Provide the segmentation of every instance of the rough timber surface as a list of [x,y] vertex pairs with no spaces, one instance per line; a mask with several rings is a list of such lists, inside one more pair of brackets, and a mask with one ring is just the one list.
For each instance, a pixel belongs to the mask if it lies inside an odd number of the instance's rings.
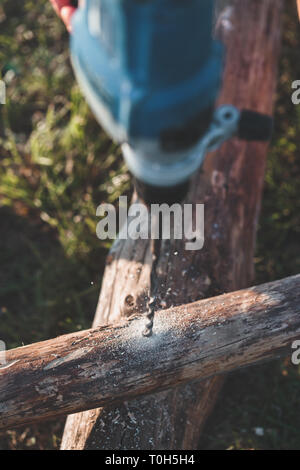
[[[184,250],[184,241],[173,240],[164,242],[156,272],[161,286],[161,306],[179,305],[249,286],[253,279],[253,261],[257,220],[259,215],[267,150],[266,144],[240,142],[233,140],[208,157],[203,170],[197,174],[187,202],[205,203],[206,228],[204,249],[198,252],[188,252]],[[144,398],[136,399],[117,407],[113,406],[68,416],[62,443],[62,449],[196,449],[203,426],[214,405],[223,381],[223,377],[215,377],[204,382],[185,385]],[[217,22],[217,31],[227,48],[224,82],[220,102],[271,114],[275,87],[279,52],[282,0],[226,0],[226,8],[222,9],[224,2],[220,2],[220,11]],[[151,261],[150,244],[144,240],[133,242],[129,240],[116,243],[109,255],[94,326],[115,322],[121,318],[145,310],[145,297],[148,293]]]

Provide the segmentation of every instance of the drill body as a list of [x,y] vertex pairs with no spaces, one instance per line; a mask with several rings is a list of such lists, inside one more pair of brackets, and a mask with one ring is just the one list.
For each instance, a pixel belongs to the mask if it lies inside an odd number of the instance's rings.
[[139,188],[143,185],[167,192],[185,183],[200,164],[198,144],[207,131],[212,121],[214,105],[220,87],[222,71],[222,45],[212,39],[214,0],[85,0],[74,16],[71,40],[71,56],[77,78],[91,107],[102,126],[112,138],[123,146],[123,152],[130,170],[138,181]]

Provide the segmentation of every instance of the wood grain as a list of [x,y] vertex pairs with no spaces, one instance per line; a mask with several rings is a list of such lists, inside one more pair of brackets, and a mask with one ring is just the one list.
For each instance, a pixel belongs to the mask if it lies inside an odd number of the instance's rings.
[[64,414],[102,406],[111,406],[134,398],[138,396],[156,392],[190,381],[202,379],[292,352],[292,342],[300,339],[300,275],[279,281],[174,308],[156,313],[155,334],[145,340],[142,334],[145,321],[143,316],[134,316],[117,327],[102,327],[68,335],[6,352],[8,365],[0,370],[0,430],[31,423]]

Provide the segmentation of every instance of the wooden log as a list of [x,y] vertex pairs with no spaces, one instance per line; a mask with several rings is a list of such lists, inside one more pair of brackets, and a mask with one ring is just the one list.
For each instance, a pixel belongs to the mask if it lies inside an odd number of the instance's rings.
[[[197,176],[187,202],[205,203],[206,228],[204,249],[197,252],[185,252],[184,241],[172,240],[163,244],[157,268],[158,281],[161,286],[161,306],[179,305],[251,285],[254,273],[253,264],[257,218],[259,213],[267,149],[267,145],[254,143],[248,144],[234,140],[224,145],[221,150],[208,157],[204,168]],[[61,449],[193,449],[197,448],[203,426],[213,407],[223,382],[223,377],[216,377],[207,381],[196,384],[182,386],[119,406],[93,410],[71,416],[67,420]],[[280,23],[283,0],[219,0],[220,7],[227,6],[226,10],[221,9],[217,23],[217,30],[227,49],[224,82],[220,103],[230,104],[271,114],[276,79],[280,40]],[[116,243],[109,255],[94,326],[111,323],[136,312],[142,312],[145,307],[144,297],[148,295],[151,260],[149,243],[143,239],[135,242],[128,240]]]
[[135,316],[118,327],[103,327],[67,335],[51,340],[12,350],[7,352],[8,365],[0,370],[0,429],[37,422],[41,420],[70,412],[80,411],[98,406],[110,406],[143,395],[166,389],[196,379],[202,379],[284,354],[291,353],[293,340],[300,340],[300,274],[283,280],[193,303],[156,313],[155,334],[145,340],[142,334],[145,322],[143,317]]

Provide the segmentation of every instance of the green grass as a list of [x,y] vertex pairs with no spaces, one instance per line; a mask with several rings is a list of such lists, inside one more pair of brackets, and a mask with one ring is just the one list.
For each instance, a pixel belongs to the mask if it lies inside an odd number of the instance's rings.
[[[114,203],[121,194],[130,191],[130,181],[118,149],[104,134],[90,112],[75,82],[69,61],[68,36],[46,0],[2,0],[0,7],[0,75],[7,85],[7,104],[0,107],[0,221],[1,225],[0,274],[0,338],[5,340],[9,348],[89,327],[95,311],[108,245],[95,237],[96,208],[102,201]],[[300,42],[295,12],[291,3],[285,14],[284,38],[276,110],[276,128],[267,168],[265,192],[259,229],[256,260],[257,282],[268,281],[300,272],[299,237],[299,198],[300,166],[297,151],[300,145],[300,108],[291,104],[291,81],[300,78]],[[300,448],[300,417],[299,413],[300,381],[299,370],[285,361],[276,361],[271,364],[256,367],[230,376],[219,404],[209,422],[199,447],[234,449]],[[50,449],[59,447],[64,419],[5,433],[0,438],[0,449]],[[256,435],[255,428],[264,429],[263,437]]]

